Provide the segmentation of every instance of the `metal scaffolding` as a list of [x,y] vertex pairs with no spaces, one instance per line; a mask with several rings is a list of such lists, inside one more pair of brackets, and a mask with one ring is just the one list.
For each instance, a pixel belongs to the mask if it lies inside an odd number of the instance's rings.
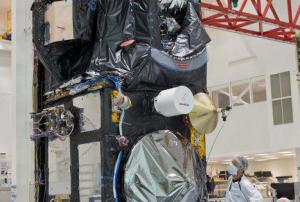
[[[240,0],[238,8],[233,8],[232,4],[232,0],[203,0],[201,3],[201,7],[203,15],[203,23],[209,26],[234,31],[241,33],[253,35],[281,41],[294,43],[296,40],[296,31],[300,32],[300,24],[299,20],[300,12],[300,6],[298,1],[286,0],[280,0],[286,5],[279,9],[287,9],[287,17],[281,16],[278,14],[273,3],[279,0]],[[248,12],[250,7],[254,12]],[[207,10],[210,12],[205,12]]]

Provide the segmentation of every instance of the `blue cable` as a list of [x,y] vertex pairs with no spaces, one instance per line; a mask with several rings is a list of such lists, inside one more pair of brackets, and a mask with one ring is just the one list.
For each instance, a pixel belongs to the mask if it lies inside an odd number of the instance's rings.
[[121,86],[119,81],[118,78],[117,78],[114,76],[109,75],[104,78],[104,79],[112,81],[117,89],[118,89],[119,93],[121,90]]
[[113,190],[115,201],[115,202],[119,202],[119,200],[117,190],[118,181],[119,173],[122,157],[122,150],[121,150],[118,155],[117,161],[115,165],[114,173],[113,182]]
[[87,86],[91,86],[97,84],[99,81],[104,80],[108,80],[112,81],[119,92],[121,92],[121,86],[118,78],[114,76],[110,75],[106,75],[108,76],[101,76],[94,80],[89,80],[82,83],[75,84],[70,87],[73,89],[79,89]]
[[[122,150],[121,150],[118,155],[117,161],[116,161],[114,170],[113,183],[113,190],[115,201],[115,202],[119,202],[118,191],[118,186],[117,188],[118,182],[118,180],[121,163],[122,157]],[[121,93],[121,86],[119,81],[116,77],[108,75],[105,79],[112,81],[117,89],[118,89],[119,93]],[[121,127],[120,125],[119,127]]]

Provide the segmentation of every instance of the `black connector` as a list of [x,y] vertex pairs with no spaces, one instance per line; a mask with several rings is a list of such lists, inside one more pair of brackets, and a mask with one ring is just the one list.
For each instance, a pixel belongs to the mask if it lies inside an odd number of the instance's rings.
[[230,106],[226,106],[226,107],[221,109],[222,117],[222,119],[224,122],[227,121],[227,116],[226,111],[229,111],[233,108]]

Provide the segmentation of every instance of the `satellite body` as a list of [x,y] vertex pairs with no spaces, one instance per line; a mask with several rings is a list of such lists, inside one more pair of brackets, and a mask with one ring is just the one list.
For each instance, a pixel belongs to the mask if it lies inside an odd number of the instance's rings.
[[[186,0],[67,0],[63,1],[37,1],[32,5],[33,21],[33,40],[36,52],[35,71],[36,110],[33,116],[35,126],[33,137],[36,147],[37,190],[36,201],[63,201],[62,197],[73,202],[96,200],[97,197],[104,201],[207,201],[206,176],[206,158],[198,155],[190,141],[191,133],[195,132],[188,120],[186,113],[171,113],[167,116],[159,111],[160,98],[170,89],[184,87],[193,95],[206,91],[207,54],[206,45],[210,40],[201,23],[199,15],[199,4]],[[95,193],[82,194],[80,171],[82,166],[80,162],[81,154],[80,145],[99,141],[102,149],[99,149],[100,161],[99,184],[95,185],[99,191]],[[70,156],[66,168],[70,170],[70,185],[64,185],[65,191],[55,191],[56,185],[50,174],[45,171],[52,166],[50,155],[50,146],[64,144],[54,142],[69,139],[67,145],[71,146],[67,152]],[[169,97],[168,102],[176,102],[184,107],[190,103],[185,103],[187,95],[183,89],[182,99],[177,99],[178,93]],[[88,123],[93,126],[91,130],[84,129]],[[59,126],[53,126],[53,123],[65,123]],[[99,121],[95,118],[97,114],[101,114]],[[94,99],[96,93],[100,97]],[[93,127],[100,122],[99,127]],[[48,125],[49,119],[52,125]]]

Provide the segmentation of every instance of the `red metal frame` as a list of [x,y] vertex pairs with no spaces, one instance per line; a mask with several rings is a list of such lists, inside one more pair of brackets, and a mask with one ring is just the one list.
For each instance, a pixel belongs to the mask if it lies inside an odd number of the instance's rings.
[[[296,42],[296,30],[300,31],[300,24],[298,21],[300,14],[300,6],[298,2],[293,0],[293,5],[291,0],[273,0],[276,1],[285,1],[287,10],[288,17],[288,21],[284,21],[277,13],[274,5],[272,0],[239,0],[239,9],[232,8],[232,0],[224,0],[227,3],[223,3],[223,0],[206,0],[207,1],[202,0],[201,4],[201,8],[203,11],[207,9],[213,11],[209,16],[203,16],[202,22],[207,25],[212,27],[225,29],[247,34],[264,37],[266,38],[288,42]],[[255,13],[251,13],[244,11],[246,6],[253,6]],[[272,25],[272,29],[266,29],[264,23]],[[291,8],[297,6],[296,12],[294,15]],[[273,16],[273,18],[267,17],[271,15]],[[261,1],[265,1],[264,5]],[[249,26],[250,25],[256,25],[254,26]]]

